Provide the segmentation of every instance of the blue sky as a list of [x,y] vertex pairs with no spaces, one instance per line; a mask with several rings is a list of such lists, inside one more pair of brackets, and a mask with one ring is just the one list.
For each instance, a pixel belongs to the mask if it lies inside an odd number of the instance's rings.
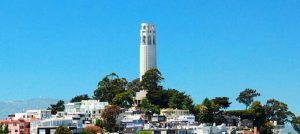
[[270,98],[275,98],[288,104],[291,110],[299,115],[300,111],[299,105],[300,81],[300,0],[281,1],[283,0],[247,1],[234,0],[224,1],[205,1],[201,0],[163,1],[153,0],[149,1],[97,0],[68,0],[64,1],[58,0],[41,1],[3,0],[0,5],[0,100],[19,100],[39,97],[46,98],[63,99],[67,100],[76,95],[87,93],[91,95],[99,80],[108,73],[115,72],[120,76],[130,80],[139,77],[139,30],[141,22],[151,22],[156,25],[157,35],[158,67],[165,78],[163,85],[169,88],[175,88],[186,92],[192,96],[196,103],[200,103],[205,97],[212,98],[218,96],[228,96],[233,103],[231,109],[244,109],[245,107],[234,100],[240,92],[246,88],[257,89],[263,96],[256,98],[263,102]]

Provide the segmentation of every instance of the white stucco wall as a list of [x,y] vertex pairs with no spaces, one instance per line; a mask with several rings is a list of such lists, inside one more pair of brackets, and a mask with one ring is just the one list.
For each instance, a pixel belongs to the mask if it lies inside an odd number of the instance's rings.
[[142,23],[141,25],[140,36],[140,80],[142,80],[142,75],[148,70],[152,68],[156,68],[157,67],[156,62],[156,33],[155,28],[153,24],[146,23]]

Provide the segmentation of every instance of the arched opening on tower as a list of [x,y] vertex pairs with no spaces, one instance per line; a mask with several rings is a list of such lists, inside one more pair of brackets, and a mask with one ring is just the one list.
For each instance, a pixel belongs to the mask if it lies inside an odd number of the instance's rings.
[[149,34],[148,39],[148,44],[151,45],[152,43],[151,36]]
[[145,46],[146,42],[146,36],[143,36],[142,38],[142,42]]

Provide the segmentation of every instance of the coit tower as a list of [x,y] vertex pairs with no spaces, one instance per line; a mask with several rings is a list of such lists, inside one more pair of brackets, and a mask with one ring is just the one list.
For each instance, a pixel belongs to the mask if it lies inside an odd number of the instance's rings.
[[156,68],[156,33],[155,28],[153,24],[146,23],[142,23],[141,25],[140,34],[140,80],[142,80],[142,77],[146,71],[152,68]]

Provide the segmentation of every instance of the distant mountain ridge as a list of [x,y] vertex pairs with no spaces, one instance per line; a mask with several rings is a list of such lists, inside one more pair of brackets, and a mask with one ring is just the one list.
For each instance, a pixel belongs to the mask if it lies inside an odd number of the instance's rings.
[[34,99],[23,100],[5,101],[0,101],[0,119],[4,119],[6,118],[8,114],[20,113],[30,109],[46,109],[51,105],[49,104],[53,104],[57,102],[57,99],[41,98],[32,98]]

